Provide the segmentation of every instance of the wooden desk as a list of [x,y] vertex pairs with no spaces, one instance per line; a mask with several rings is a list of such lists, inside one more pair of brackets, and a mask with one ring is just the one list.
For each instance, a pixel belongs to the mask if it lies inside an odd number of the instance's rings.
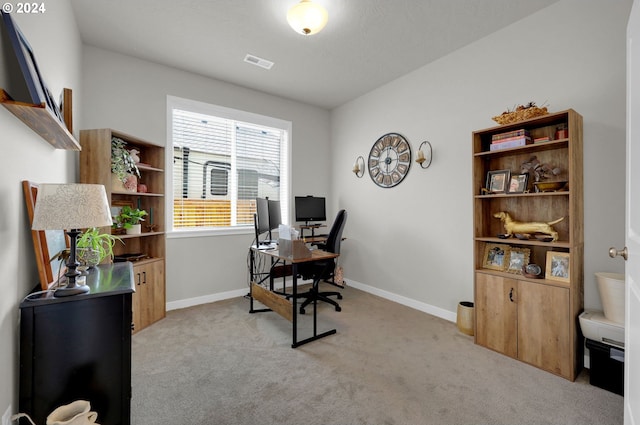
[[[307,343],[336,333],[336,329],[334,329],[318,334],[317,329],[317,300],[314,301],[313,316],[313,336],[300,341],[297,338],[297,304],[296,300],[297,292],[297,268],[299,264],[337,258],[339,254],[331,253],[320,249],[311,250],[311,257],[295,259],[289,256],[281,256],[278,250],[259,250],[254,247],[251,248],[250,263],[251,284],[250,291],[250,313],[269,311],[273,311],[279,314],[286,319],[292,322],[292,349]],[[283,263],[290,263],[292,268],[293,282],[292,292],[290,300],[283,296],[269,290],[254,282],[254,255],[265,255]],[[254,299],[268,307],[268,309],[254,309]]]

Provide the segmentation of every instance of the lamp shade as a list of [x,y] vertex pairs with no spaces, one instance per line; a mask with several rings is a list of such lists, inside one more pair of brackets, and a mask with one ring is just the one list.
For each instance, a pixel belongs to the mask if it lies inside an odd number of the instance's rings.
[[112,225],[112,219],[104,185],[90,184],[40,184],[36,200],[32,225],[32,230],[54,230],[81,229],[93,227],[102,227]]
[[328,21],[328,14],[325,8],[322,6],[309,0],[301,0],[301,2],[290,8],[287,15],[288,22],[295,31],[305,35],[311,35],[317,33],[323,29]]

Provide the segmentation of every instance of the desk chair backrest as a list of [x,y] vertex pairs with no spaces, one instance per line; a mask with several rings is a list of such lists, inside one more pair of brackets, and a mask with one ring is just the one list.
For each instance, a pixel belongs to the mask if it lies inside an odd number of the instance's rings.
[[339,211],[335,219],[326,241],[324,248],[326,251],[339,254],[340,252],[342,237],[343,230],[345,226],[347,217],[347,213],[344,209]]

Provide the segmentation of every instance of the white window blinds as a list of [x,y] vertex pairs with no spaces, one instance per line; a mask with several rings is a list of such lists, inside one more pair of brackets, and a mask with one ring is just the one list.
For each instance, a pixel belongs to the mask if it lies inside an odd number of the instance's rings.
[[182,108],[171,108],[171,133],[173,152],[172,192],[173,198],[173,230],[241,227],[253,228],[253,215],[256,211],[255,198],[260,197],[281,201],[283,222],[287,216],[288,206],[288,130],[231,118],[227,116],[219,116]]

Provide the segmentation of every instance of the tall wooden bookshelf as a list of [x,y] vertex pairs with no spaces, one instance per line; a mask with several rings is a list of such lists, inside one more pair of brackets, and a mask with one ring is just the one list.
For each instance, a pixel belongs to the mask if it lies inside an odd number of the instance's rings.
[[[80,130],[80,182],[101,184],[105,186],[108,198],[112,207],[127,205],[146,210],[149,214],[142,225],[143,231],[141,235],[131,235],[119,234],[125,244],[117,243],[114,248],[115,256],[138,258],[133,262],[135,290],[133,297],[133,317],[134,333],[165,317],[166,312],[165,283],[165,257],[166,253],[165,230],[165,200],[164,147],[160,146],[112,129]],[[112,184],[111,161],[111,141],[114,136],[125,141],[128,149],[138,149],[141,162],[137,165],[141,173],[140,183],[147,185],[147,193],[131,192],[117,188]],[[104,232],[114,231],[105,227]]]
[[[476,343],[571,380],[575,379],[582,368],[582,345],[578,324],[578,316],[583,308],[583,140],[582,117],[572,109],[515,123],[473,132],[472,141],[475,279]],[[558,168],[561,173],[549,179],[568,182],[559,191],[536,191],[531,184],[522,192],[487,193],[487,176],[490,171],[507,170],[512,174],[521,174],[521,164],[530,160],[533,155],[541,162]],[[500,211],[508,212],[515,220],[522,222],[552,222],[562,216],[563,220],[552,226],[558,234],[557,241],[543,241],[533,235],[504,239],[505,229],[501,220],[493,216]],[[543,272],[539,279],[516,270],[493,268],[487,262],[487,249],[495,246],[507,253],[528,253],[528,263],[537,264]],[[527,132],[533,140],[548,137],[548,141],[495,150],[491,146],[496,136],[518,131]],[[567,258],[566,276],[561,278],[548,270],[556,258]],[[557,134],[559,128],[564,130]]]

